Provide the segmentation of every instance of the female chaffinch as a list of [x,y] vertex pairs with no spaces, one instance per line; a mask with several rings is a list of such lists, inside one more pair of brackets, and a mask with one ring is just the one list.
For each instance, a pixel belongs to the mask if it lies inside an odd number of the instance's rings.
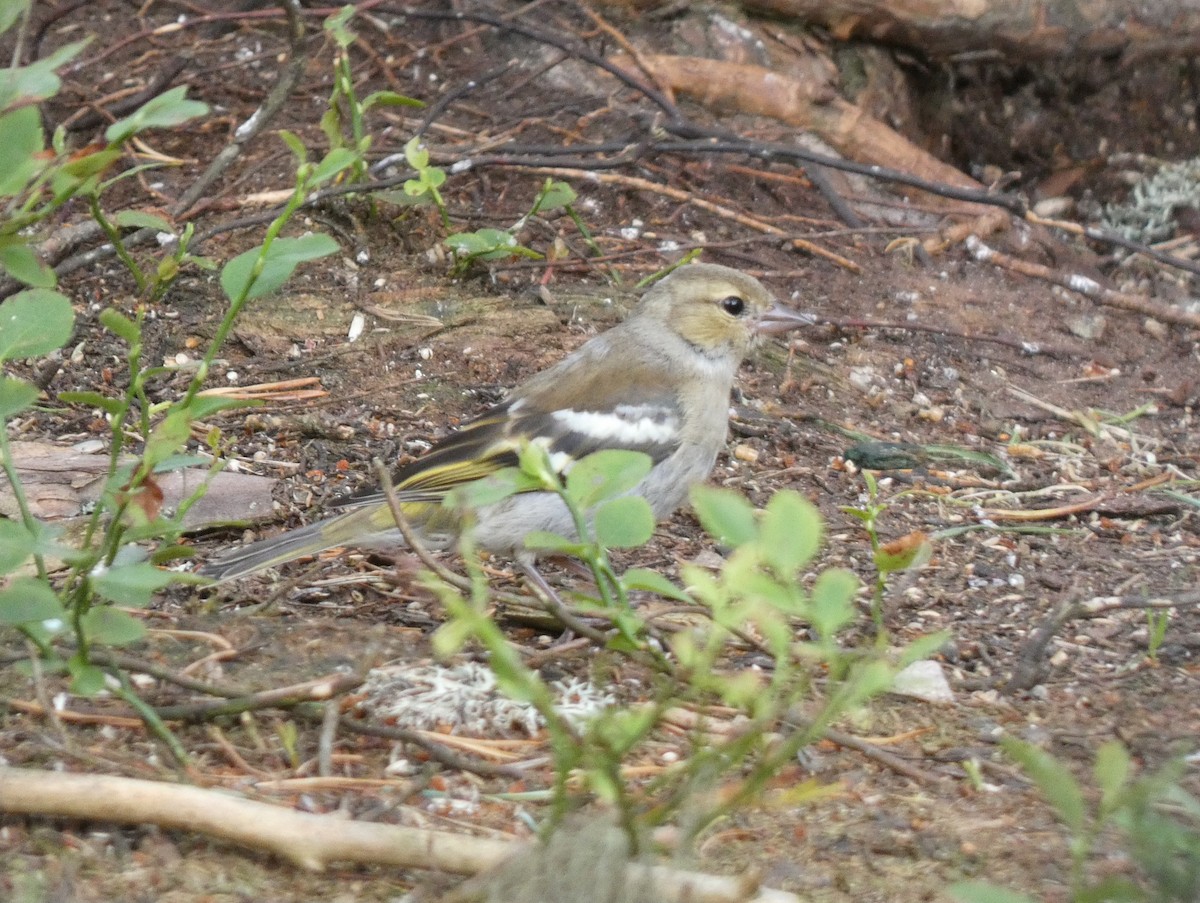
[[[727,436],[729,399],[736,370],[759,336],[813,323],[813,317],[777,305],[760,281],[732,268],[708,263],[683,266],[650,288],[626,321],[588,341],[565,359],[514,389],[507,399],[451,435],[395,475],[396,494],[404,512],[422,537],[436,547],[454,540],[457,514],[440,503],[452,489],[516,464],[523,440],[544,446],[554,467],[564,474],[575,461],[599,449],[618,448],[645,452],[654,462],[650,472],[633,491],[647,499],[657,520],[665,519],[683,502],[691,486],[707,477]],[[337,546],[398,547],[404,544],[383,494],[377,493],[349,499],[347,512],[223,553],[198,572],[222,582]],[[474,538],[480,549],[519,555],[526,535],[537,529],[571,537],[576,533],[571,516],[559,496],[542,490],[516,494],[476,512]]]

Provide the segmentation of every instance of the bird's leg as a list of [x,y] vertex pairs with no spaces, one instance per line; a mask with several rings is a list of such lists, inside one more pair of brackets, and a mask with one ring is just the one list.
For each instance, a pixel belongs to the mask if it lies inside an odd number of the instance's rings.
[[568,623],[575,620],[570,614],[565,604],[554,588],[549,584],[533,562],[529,560],[524,556],[517,557],[517,563],[534,592],[548,608],[551,614],[559,620],[564,626],[564,633],[555,641],[554,646],[571,641],[574,637],[574,633]]
[[552,648],[568,643],[576,636],[585,637],[603,648],[609,642],[609,634],[589,619],[585,619],[572,612],[558,594],[548,583],[543,575],[536,568],[532,559],[525,556],[519,556],[517,563],[534,593],[543,603],[548,611],[564,625],[565,631],[554,644]]

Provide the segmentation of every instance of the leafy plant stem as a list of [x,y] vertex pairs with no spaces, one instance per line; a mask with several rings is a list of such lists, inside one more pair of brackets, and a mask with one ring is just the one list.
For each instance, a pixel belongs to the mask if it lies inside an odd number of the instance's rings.
[[189,385],[181,404],[186,405],[193,400],[202,388],[212,364],[236,321],[267,261],[270,247],[285,225],[304,202],[308,186],[306,172],[298,173],[296,187],[283,210],[269,225],[264,235],[250,278],[237,296],[231,299],[229,307],[221,321]]
[[[23,525],[32,532],[38,528],[38,523],[31,510],[22,483],[17,474],[6,429],[0,422],[0,462],[21,515]],[[47,573],[43,556],[36,553],[34,560],[39,579],[47,580]]]
[[114,690],[115,694],[133,708],[146,725],[147,729],[166,746],[178,764],[185,767],[189,764],[189,758],[182,744],[173,734],[154,709],[139,697],[128,680],[127,674],[121,669],[111,668],[106,671],[118,680],[118,685]]
[[99,202],[99,192],[93,192],[88,195],[89,208],[92,216],[113,246],[115,252],[134,278],[139,295],[146,290],[148,283],[146,276],[134,260],[121,239],[120,233],[112,223],[104,214]]

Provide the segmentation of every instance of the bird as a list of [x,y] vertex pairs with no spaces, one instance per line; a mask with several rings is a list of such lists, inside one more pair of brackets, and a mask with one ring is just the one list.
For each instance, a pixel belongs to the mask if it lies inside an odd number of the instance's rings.
[[[684,502],[691,487],[709,476],[727,439],[730,398],[738,366],[763,337],[817,322],[812,315],[779,305],[759,280],[739,270],[718,264],[693,263],[680,266],[648,289],[625,321],[595,336],[564,359],[513,389],[507,398],[434,445],[427,453],[397,469],[393,481],[402,512],[423,541],[433,548],[450,546],[456,539],[461,515],[441,503],[453,489],[517,464],[523,442],[539,443],[560,475],[589,453],[612,448],[641,451],[651,458],[651,470],[631,492],[646,498],[657,521],[665,520]],[[383,492],[349,498],[342,513],[221,553],[197,571],[219,584],[336,547],[395,548],[405,545]],[[523,491],[473,513],[473,539],[479,549],[526,560],[522,539],[534,530],[575,537],[575,521],[559,496],[546,490]]]

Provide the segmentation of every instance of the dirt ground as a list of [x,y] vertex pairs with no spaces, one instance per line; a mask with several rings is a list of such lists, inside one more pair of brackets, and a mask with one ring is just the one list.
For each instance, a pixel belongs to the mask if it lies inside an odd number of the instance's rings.
[[[336,236],[344,253],[302,269],[282,293],[253,304],[223,352],[213,383],[247,385],[315,375],[327,395],[214,417],[243,467],[280,480],[265,531],[310,520],[341,494],[370,482],[369,459],[402,460],[619,319],[635,300],[632,285],[692,249],[758,276],[782,299],[826,321],[748,361],[738,382],[730,441],[711,479],[763,504],[779,488],[797,489],[817,505],[829,524],[819,567],[844,566],[873,581],[869,539],[843,508],[867,502],[859,463],[878,469],[885,541],[919,530],[934,537],[932,560],[889,584],[884,620],[896,643],[946,629],[952,638],[939,655],[955,697],[943,705],[887,696],[839,726],[925,772],[923,782],[855,749],[822,742],[779,777],[765,803],[713,826],[692,862],[725,875],[757,871],[764,883],[817,901],[928,901],[962,878],[989,880],[1051,902],[1068,898],[1067,838],[1046,804],[997,749],[1001,732],[1037,742],[1086,779],[1097,747],[1118,738],[1145,770],[1195,750],[1200,730],[1200,610],[1177,606],[1153,659],[1145,610],[1118,607],[1038,633],[1063,606],[1103,597],[1194,596],[1200,552],[1196,406],[1200,331],[1098,303],[1046,281],[976,261],[959,245],[929,259],[889,247],[894,238],[927,236],[936,219],[849,228],[800,168],[733,156],[654,153],[612,171],[678,189],[674,197],[615,179],[566,176],[604,258],[595,261],[570,218],[530,219],[519,238],[554,259],[499,262],[451,277],[435,213],[353,198],[307,209],[302,226]],[[616,81],[531,40],[469,23],[393,18],[380,8],[355,25],[363,39],[351,49],[360,94],[387,87],[432,103],[426,111],[390,107],[371,114],[374,159],[396,153],[427,117],[426,140],[440,166],[516,141],[564,167],[548,149],[634,140],[655,111]],[[1123,199],[1130,180],[1123,153],[1182,160],[1199,154],[1192,64],[1145,62],[1132,72],[1098,59],[1089,73],[1008,64],[924,65],[918,85],[943,76],[960,90],[957,106],[920,115],[928,146],[949,151],[956,167],[1019,170],[1013,187],[1038,199],[1048,184],[1086,210]],[[134,654],[208,678],[266,690],[362,665],[425,659],[442,612],[426,594],[394,580],[388,561],[352,551],[210,592],[172,592],[152,613],[153,638]],[[148,137],[155,150],[180,162],[117,185],[108,204],[166,208],[220,150],[273,84],[287,46],[277,9],[223,16],[235,4],[113,3],[51,5],[31,41],[39,56],[83,34],[95,37],[45,113],[52,124],[88,107],[102,110],[179,59],[191,94],[214,107],[211,117]],[[182,832],[7,817],[0,819],[0,897],[23,901],[396,900],[429,875],[346,866],[318,875]],[[199,782],[310,811],[482,834],[527,837],[539,807],[503,792],[539,788],[433,766],[393,778],[391,741],[339,735],[334,780],[314,777],[319,724],[268,709],[236,720],[178,728]],[[12,703],[0,709],[0,751],[8,765],[172,778],[163,750],[138,727],[65,721],[66,737]],[[111,259],[67,274],[62,289],[77,301],[78,333],[48,393],[119,386],[124,350],[98,327],[98,311],[137,305],[132,281]],[[989,241],[1024,259],[1195,311],[1195,279],[1175,269],[1119,260],[1111,248],[1015,227]],[[146,361],[183,363],[212,334],[224,304],[214,276],[192,270],[149,314]],[[529,209],[545,170],[484,165],[449,177],[444,189],[456,229],[511,225]],[[290,156],[268,129],[191,215],[202,231],[258,213],[249,196],[291,185]],[[271,130],[285,127],[324,148],[318,124],[331,89],[331,48],[311,15],[304,75]],[[680,562],[718,555],[687,511],[618,563],[677,575]],[[456,4],[577,37],[601,53],[617,44],[571,1],[521,6]],[[682,36],[716,27],[708,9],[640,20],[609,11],[612,25],[639,47],[682,52]],[[22,437],[72,444],[107,433],[94,411],[53,404],[23,424]],[[692,118],[766,141],[792,140],[786,125],[680,103]],[[262,224],[210,237],[199,251],[222,262],[258,241]],[[1089,866],[1093,876],[1134,873],[1117,837],[1105,836]],[[0,682],[9,703],[35,700],[33,682],[10,666]],[[194,537],[200,560],[243,536],[229,528]],[[785,791],[811,778],[830,789],[822,798],[796,806]],[[542,649],[550,634],[527,625],[507,624],[515,642]],[[576,650],[557,664],[566,673],[588,675],[593,655]],[[115,701],[68,699],[70,710],[114,715]],[[782,236],[751,231],[727,211],[745,212],[784,231]],[[854,269],[790,245],[799,236],[852,262]],[[147,695],[157,704],[188,698],[151,680]],[[178,393],[183,377],[158,380],[154,401]],[[965,760],[982,762],[982,783],[967,780]],[[494,562],[500,585],[519,587],[503,562]],[[851,640],[871,641],[867,611]],[[347,338],[355,315],[366,318],[361,338]],[[800,34],[778,21],[754,29]],[[215,21],[164,28],[209,13]],[[24,647],[0,634],[6,654]],[[83,144],[96,124],[71,132]]]

